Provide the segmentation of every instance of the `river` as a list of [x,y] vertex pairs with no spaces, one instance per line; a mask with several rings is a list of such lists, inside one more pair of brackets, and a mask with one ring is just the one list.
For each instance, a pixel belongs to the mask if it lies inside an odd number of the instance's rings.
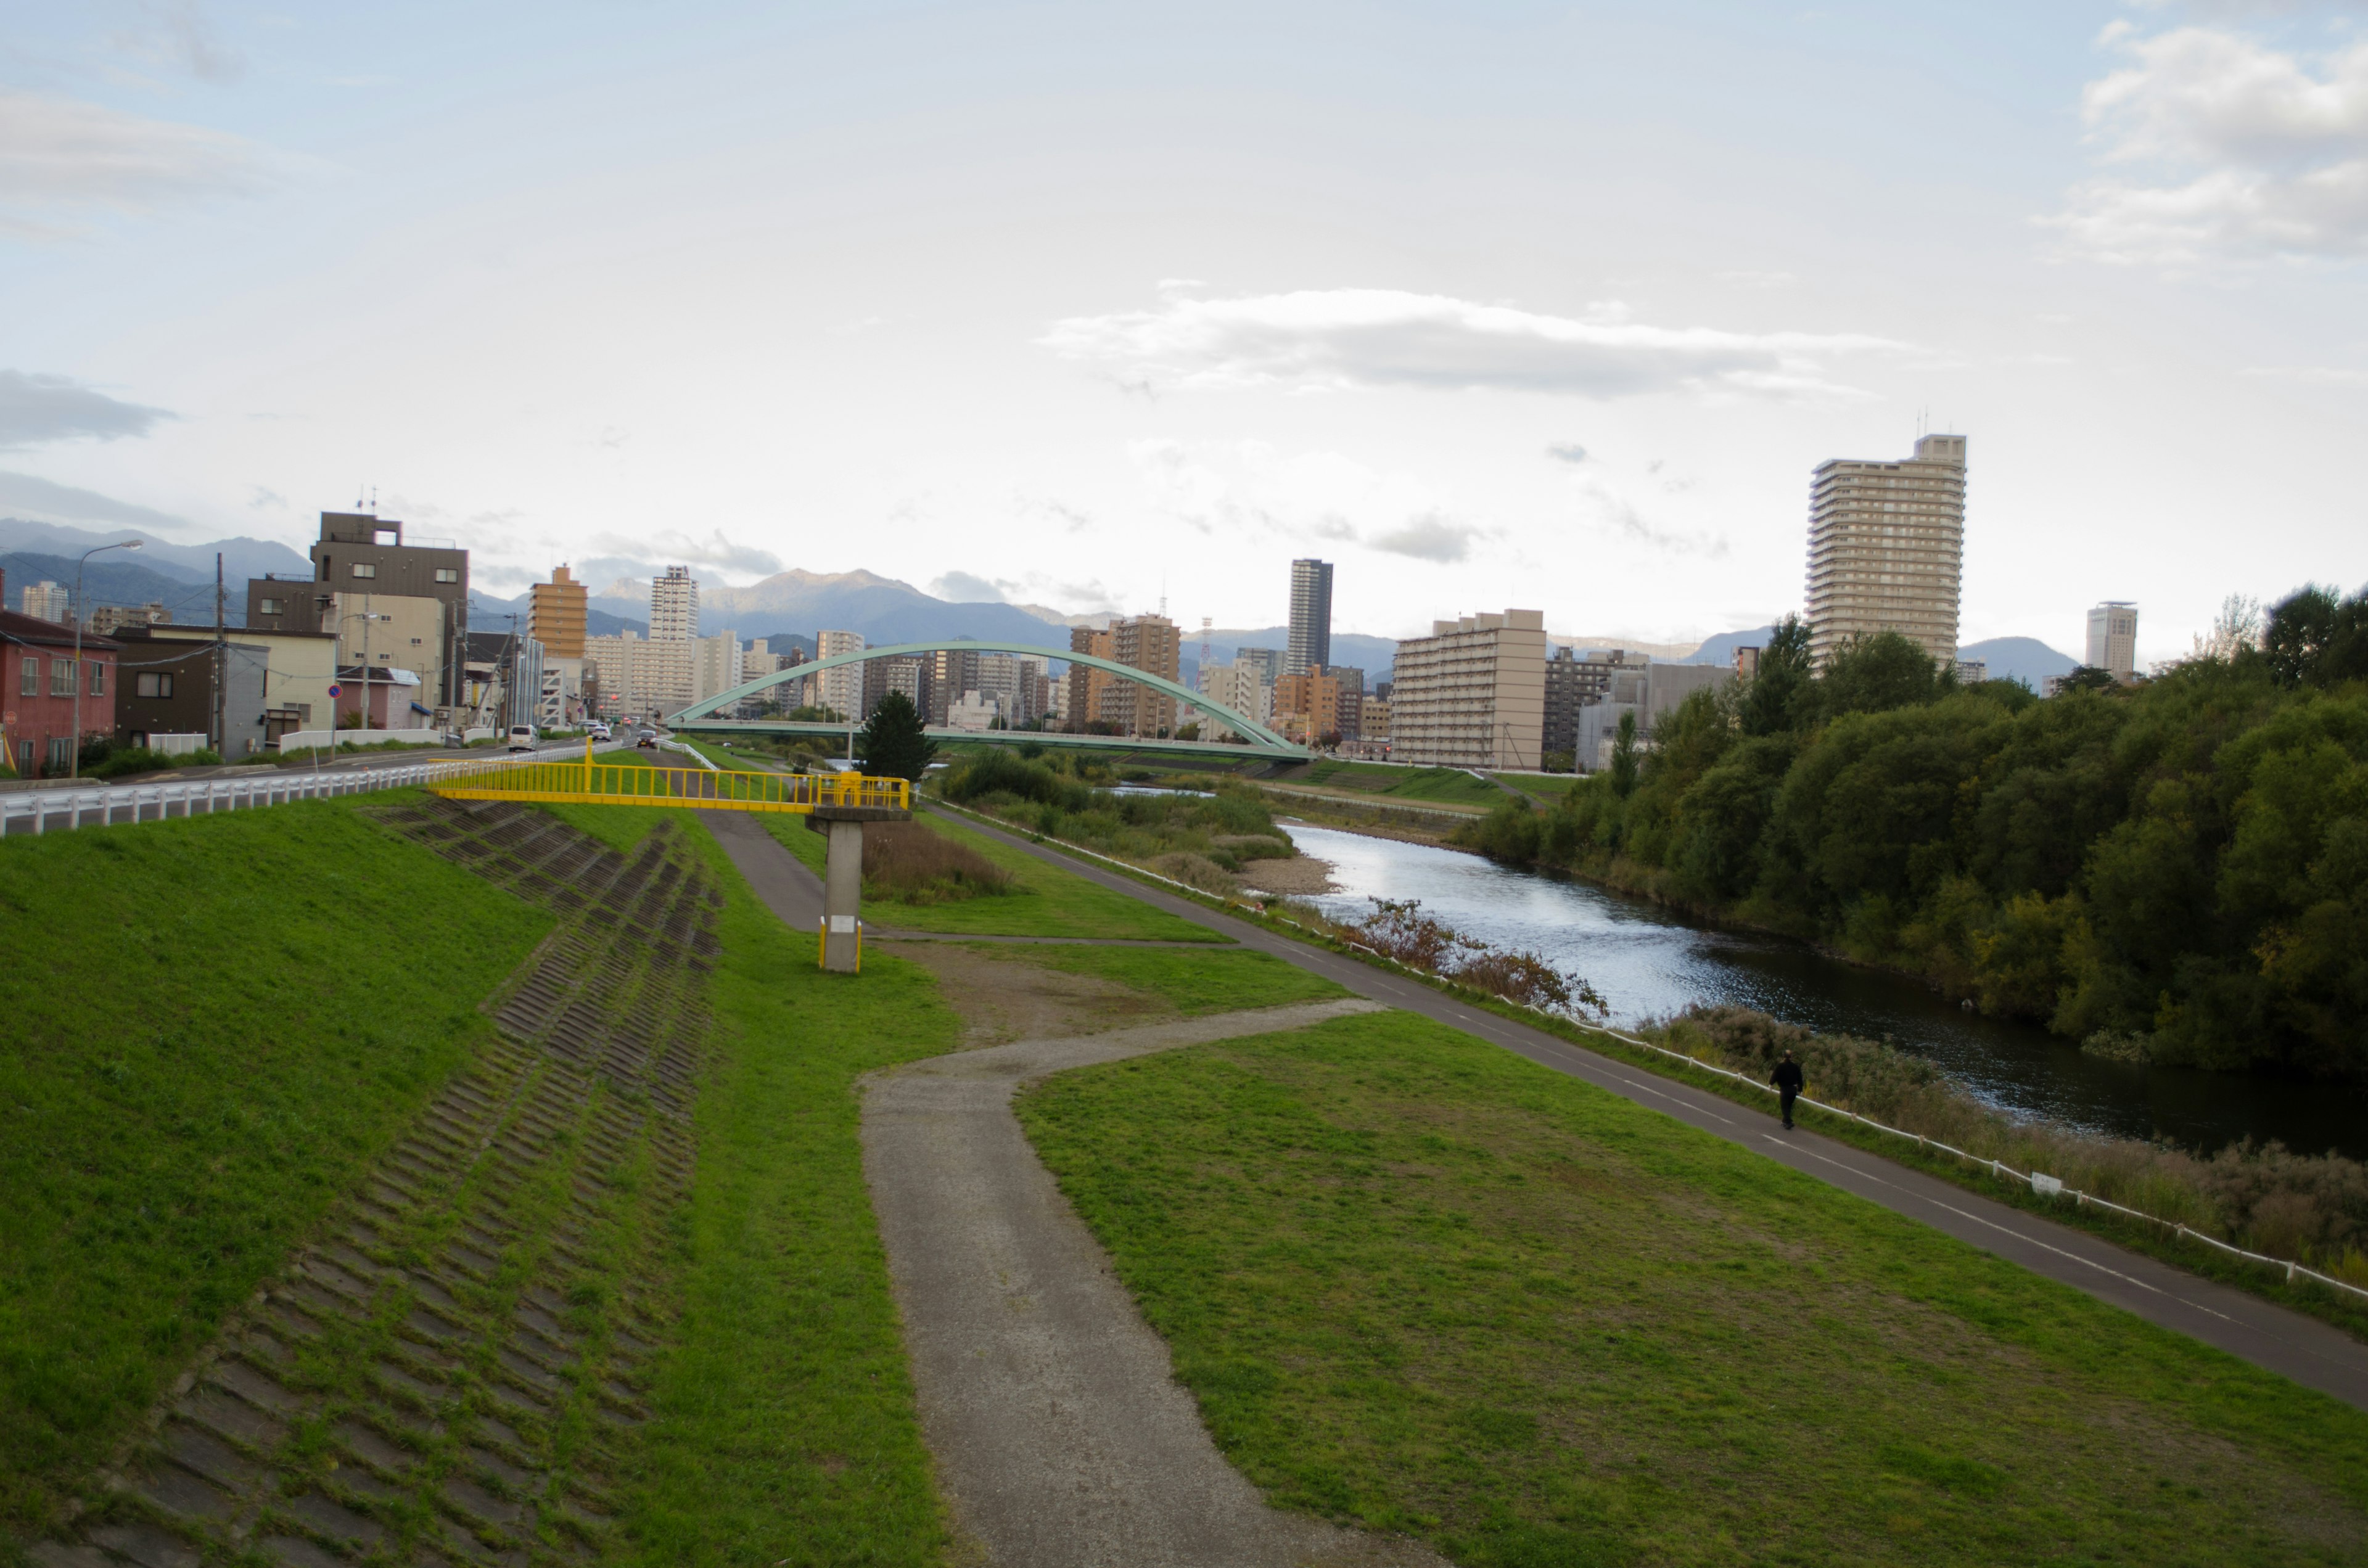
[[2044,1116],[2087,1130],[2138,1137],[2163,1136],[2206,1152],[2244,1137],[2282,1140],[2297,1151],[2368,1157],[2368,1091],[2245,1075],[2117,1063],[2090,1057],[2044,1030],[1971,1014],[1910,978],[1844,962],[1787,939],[1691,924],[1664,908],[1579,882],[1501,867],[1476,856],[1290,822],[1286,829],[1305,852],[1331,862],[1341,892],[1311,900],[1335,917],[1357,919],[1371,912],[1370,898],[1412,899],[1459,931],[1503,947],[1531,949],[1593,984],[1610,1005],[1612,1021],[1628,1026],[1699,1002],[1743,1005],[1817,1030],[1883,1038],[1930,1059],[1983,1099],[2014,1114]]

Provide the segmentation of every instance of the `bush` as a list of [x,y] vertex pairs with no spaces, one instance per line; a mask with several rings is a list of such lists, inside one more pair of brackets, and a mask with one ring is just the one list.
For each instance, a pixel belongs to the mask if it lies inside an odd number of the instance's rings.
[[945,837],[919,823],[889,822],[868,824],[864,833],[862,871],[866,895],[916,905],[953,902],[1011,892],[1017,879],[971,847]]
[[222,760],[220,755],[206,747],[184,754],[174,755],[145,748],[108,748],[97,762],[84,760],[80,771],[85,778],[113,778],[186,767],[218,766]]

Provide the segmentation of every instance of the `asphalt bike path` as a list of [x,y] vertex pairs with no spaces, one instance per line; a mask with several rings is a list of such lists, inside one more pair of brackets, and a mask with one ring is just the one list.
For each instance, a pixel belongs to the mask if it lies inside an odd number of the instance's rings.
[[1243,922],[966,815],[963,825],[1052,864],[1336,982],[1354,994],[1440,1021],[1759,1153],[2032,1270],[2351,1405],[2368,1411],[2368,1346],[2328,1324],[1804,1130],[1784,1131],[1777,1118],[1645,1072],[1358,960]]

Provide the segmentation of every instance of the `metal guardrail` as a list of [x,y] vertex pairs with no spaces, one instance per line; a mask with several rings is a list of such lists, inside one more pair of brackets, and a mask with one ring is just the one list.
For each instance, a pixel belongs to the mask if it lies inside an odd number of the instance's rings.
[[510,764],[461,764],[427,785],[436,793],[450,799],[665,806],[808,814],[818,808],[854,808],[910,811],[912,785],[905,779],[848,774],[812,775],[729,771],[704,765],[700,769],[601,764],[587,757],[565,762],[532,761]]

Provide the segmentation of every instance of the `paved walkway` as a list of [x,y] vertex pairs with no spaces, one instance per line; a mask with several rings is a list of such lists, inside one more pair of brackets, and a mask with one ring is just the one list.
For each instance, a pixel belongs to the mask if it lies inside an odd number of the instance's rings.
[[1783,1131],[1777,1119],[1690,1086],[1654,1075],[1463,1002],[1407,978],[1240,921],[965,816],[964,824],[1032,856],[1330,979],[1360,995],[1433,1018],[1761,1153],[2037,1272],[2359,1408],[2368,1409],[2368,1346],[2321,1322],[2075,1230],[1979,1196],[1864,1151],[1804,1131]]
[[1441,1561],[1417,1543],[1372,1537],[1270,1507],[1214,1448],[1190,1395],[1174,1381],[1168,1354],[1033,1151],[1010,1108],[1018,1085],[1056,1072],[1217,1040],[1298,1028],[1380,1007],[1370,1001],[1338,1001],[1225,1014],[1069,1039],[1030,1040],[925,1060],[869,1079],[861,1119],[865,1163],[914,1372],[923,1429],[955,1517],[995,1563],[1042,1568],[1293,1568],[1302,1564],[1438,1565]]

